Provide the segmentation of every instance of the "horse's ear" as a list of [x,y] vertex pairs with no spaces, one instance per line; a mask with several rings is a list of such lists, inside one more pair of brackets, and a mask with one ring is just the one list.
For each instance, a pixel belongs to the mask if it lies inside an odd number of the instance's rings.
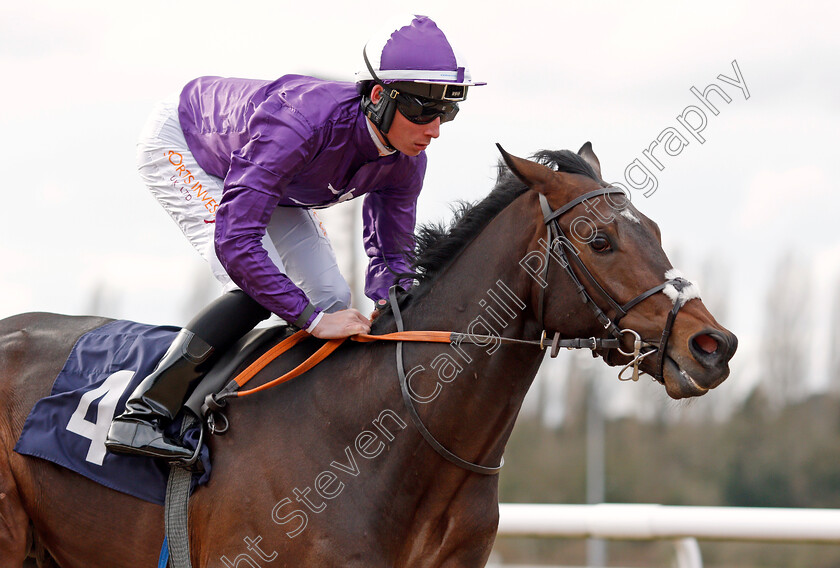
[[580,149],[578,153],[595,171],[599,179],[603,179],[601,174],[600,163],[592,148],[591,142],[587,141]]
[[506,164],[515,176],[531,188],[539,190],[541,186],[547,185],[555,174],[553,170],[541,164],[514,156],[508,153],[502,148],[500,144],[495,143],[500,152]]

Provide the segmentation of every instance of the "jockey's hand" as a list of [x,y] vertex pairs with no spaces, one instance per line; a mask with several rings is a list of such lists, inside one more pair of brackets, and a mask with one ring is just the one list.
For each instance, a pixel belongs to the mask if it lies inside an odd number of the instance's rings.
[[363,316],[358,310],[352,308],[332,313],[325,313],[316,327],[312,330],[311,334],[322,339],[334,339],[347,337],[361,333],[368,333],[370,330],[370,321]]

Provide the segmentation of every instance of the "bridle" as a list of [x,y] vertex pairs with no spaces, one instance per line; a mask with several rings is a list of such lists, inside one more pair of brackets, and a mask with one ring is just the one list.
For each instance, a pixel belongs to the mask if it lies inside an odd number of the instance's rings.
[[[547,283],[547,275],[555,242],[562,244],[554,249],[561,264],[575,285],[582,301],[591,307],[596,317],[612,338],[590,338],[560,339],[560,333],[555,331],[551,344],[550,357],[556,357],[560,348],[616,349],[621,354],[632,359],[619,373],[619,380],[639,380],[639,364],[652,353],[659,353],[653,378],[664,385],[663,369],[667,345],[677,313],[685,301],[678,297],[674,301],[674,306],[669,314],[658,344],[652,344],[642,340],[638,332],[630,329],[621,329],[618,324],[631,309],[668,286],[672,286],[679,292],[691,283],[683,278],[673,278],[649,289],[622,305],[614,300],[581,261],[559,224],[559,218],[579,204],[596,197],[614,193],[624,193],[620,188],[604,187],[581,195],[556,210],[552,210],[544,195],[538,194],[548,234],[543,258],[541,283]],[[484,466],[460,458],[436,440],[423,423],[413,403],[404,367],[402,341],[396,341],[396,363],[403,400],[412,421],[422,436],[437,453],[452,463],[471,472],[487,475],[494,475],[499,473],[504,463],[503,457],[498,467]],[[537,344],[543,349],[547,348],[545,341],[548,335],[544,325],[545,286],[540,288],[537,316],[543,327],[541,338],[537,341],[496,337],[500,342],[525,344]],[[611,319],[593,299],[571,266],[570,258],[589,282],[607,302],[616,315]],[[389,293],[389,303],[394,316],[398,333],[412,333],[405,332],[397,294],[397,287],[392,287]],[[634,347],[632,353],[621,350],[621,339],[628,334],[634,336]],[[452,334],[453,338],[457,337],[475,343],[480,337],[463,334]],[[632,368],[632,377],[623,378],[624,373]],[[565,246],[573,250],[571,255],[566,254]]]
[[[649,289],[622,305],[615,301],[591,273],[579,257],[571,242],[566,236],[559,222],[560,217],[578,205],[593,198],[610,194],[620,193],[626,197],[623,190],[610,186],[584,193],[556,210],[552,210],[544,194],[539,194],[540,203],[548,235],[543,259],[541,283],[545,283],[551,260],[554,256],[552,250],[556,253],[558,261],[572,280],[583,303],[590,306],[596,318],[612,337],[620,340],[625,334],[634,336],[634,347],[632,352],[624,352],[620,346],[616,348],[622,355],[633,358],[619,373],[619,380],[639,380],[639,364],[651,354],[657,353],[657,359],[652,376],[659,383],[664,384],[664,366],[667,346],[677,314],[686,301],[679,298],[674,300],[674,305],[669,314],[658,344],[654,344],[642,340],[638,332],[630,329],[621,329],[618,324],[633,307],[669,286],[673,286],[678,293],[691,284],[688,280],[679,277],[670,279]],[[572,262],[591,285],[608,303],[615,316],[611,319],[594,300],[580,280],[572,267]],[[539,295],[537,317],[544,327],[544,305],[545,287],[541,287]],[[632,367],[632,376],[625,378],[624,374]],[[551,356],[556,357],[556,350],[552,350]],[[566,253],[567,247],[572,254]],[[547,332],[543,331],[544,338]]]

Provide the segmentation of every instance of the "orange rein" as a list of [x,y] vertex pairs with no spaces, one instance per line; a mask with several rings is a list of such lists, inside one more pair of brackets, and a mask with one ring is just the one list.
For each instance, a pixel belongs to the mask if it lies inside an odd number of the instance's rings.
[[[306,372],[325,359],[343,343],[347,338],[329,340],[307,359],[297,367],[277,378],[258,387],[249,390],[234,392],[231,396],[242,397],[265,390],[288,381]],[[288,337],[261,356],[232,380],[241,388],[272,361],[310,335],[307,331],[301,330]],[[451,343],[452,332],[442,331],[405,331],[380,335],[360,334],[350,337],[351,340],[364,343],[382,340],[446,343]]]

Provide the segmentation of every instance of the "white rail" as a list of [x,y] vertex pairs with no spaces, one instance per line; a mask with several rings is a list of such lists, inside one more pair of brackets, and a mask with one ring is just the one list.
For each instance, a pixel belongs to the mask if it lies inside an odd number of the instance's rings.
[[826,509],[799,509],[673,506],[640,504],[555,505],[550,504],[500,504],[499,536],[559,537],[645,540],[694,538],[698,539],[761,542],[799,542],[840,544],[840,510]]

